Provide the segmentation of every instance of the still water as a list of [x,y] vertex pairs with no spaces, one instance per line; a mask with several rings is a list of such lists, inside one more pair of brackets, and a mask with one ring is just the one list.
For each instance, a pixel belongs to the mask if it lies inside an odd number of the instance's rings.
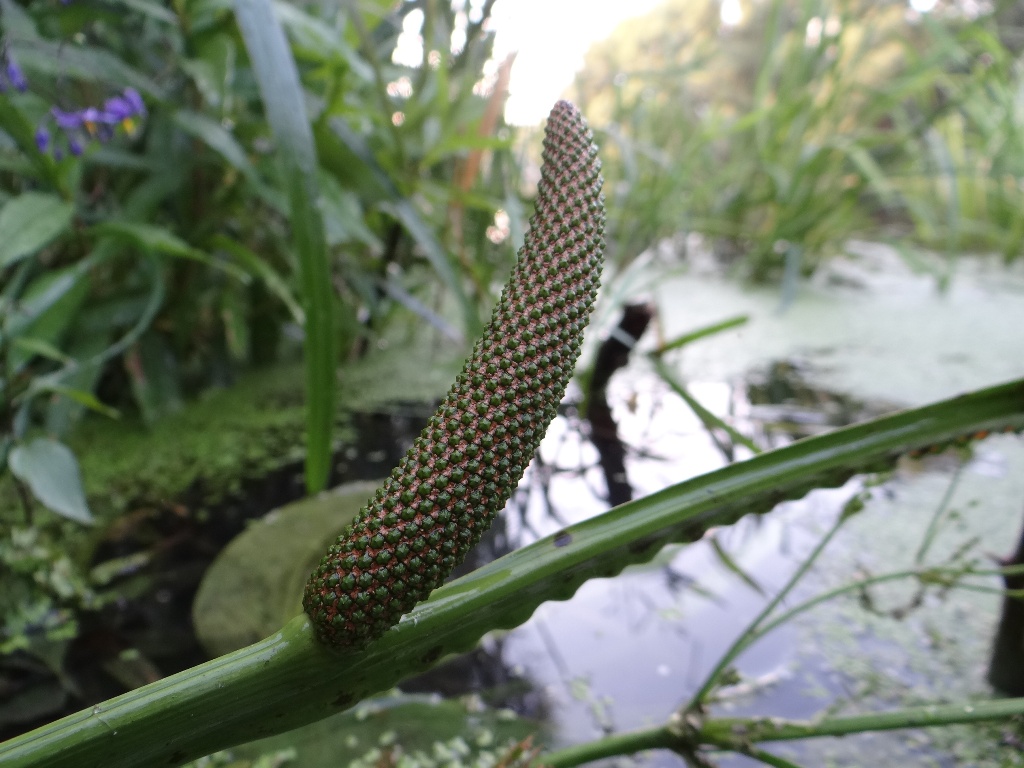
[[[660,334],[667,339],[737,314],[750,315],[747,325],[686,347],[673,362],[694,397],[762,445],[776,446],[800,435],[1024,375],[1019,329],[1024,326],[1023,274],[979,261],[963,263],[946,291],[938,291],[933,274],[913,272],[884,247],[853,245],[857,258],[836,265],[826,278],[805,288],[784,311],[775,290],[748,290],[713,275],[684,274],[661,282],[648,295],[659,306]],[[763,594],[726,569],[707,541],[663,552],[654,564],[587,584],[569,602],[545,604],[528,623],[500,641],[502,662],[541,691],[554,744],[580,743],[607,733],[662,723],[696,691],[719,657],[805,557],[861,482],[853,481],[844,488],[819,492],[714,534]],[[754,645],[737,662],[742,681],[726,691],[713,713],[803,718],[991,696],[983,677],[999,607],[998,594],[925,592],[920,606],[895,619],[917,596],[916,584],[905,582],[886,589],[838,599],[783,626]],[[903,465],[841,533],[787,602],[789,606],[858,577],[912,566],[929,523],[937,515],[938,531],[922,562],[940,564],[954,555],[988,564],[992,555],[1009,554],[1020,530],[1024,482],[1024,450],[1018,437],[997,437],[980,444],[965,464],[951,456]],[[720,466],[725,462],[696,418],[639,357],[615,378],[609,392],[624,441],[632,448],[627,470],[638,497]],[[771,749],[809,765],[999,765],[1020,755],[1000,729],[959,727],[940,731],[908,731],[813,741]],[[524,529],[541,536],[600,509],[603,485],[593,449],[567,419],[559,419],[541,448],[550,483],[535,482],[524,508]],[[682,765],[673,754],[651,754],[643,762],[654,765]],[[755,765],[753,760],[730,758],[720,765]]]

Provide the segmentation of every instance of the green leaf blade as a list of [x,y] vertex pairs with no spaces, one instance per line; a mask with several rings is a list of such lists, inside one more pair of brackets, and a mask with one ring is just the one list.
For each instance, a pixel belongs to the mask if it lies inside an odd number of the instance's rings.
[[334,302],[323,221],[320,213],[316,154],[312,132],[307,119],[302,87],[297,68],[282,27],[269,0],[236,0],[235,13],[258,82],[268,121],[273,131],[286,179],[294,244],[299,263],[305,323],[307,430],[306,485],[310,494],[323,489],[327,482],[331,461],[331,438],[336,396]]
[[69,229],[74,215],[74,206],[54,195],[32,192],[26,192],[8,202],[0,212],[0,270],[32,255]]
[[16,445],[9,455],[9,466],[14,475],[28,486],[36,498],[53,512],[67,519],[89,525],[94,522],[85,497],[77,460],[71,450],[57,441],[45,438],[38,438],[29,442]]

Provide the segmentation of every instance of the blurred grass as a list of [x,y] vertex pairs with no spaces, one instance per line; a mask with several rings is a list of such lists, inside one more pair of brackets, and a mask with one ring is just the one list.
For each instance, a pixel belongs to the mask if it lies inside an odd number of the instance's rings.
[[1009,42],[1011,17],[996,9],[974,18],[941,5],[932,14],[913,14],[904,3],[857,0],[785,0],[744,4],[745,19],[736,27],[722,25],[717,3],[706,0],[671,0],[649,14],[624,24],[606,41],[592,48],[573,88],[601,135],[609,195],[610,249],[614,259],[625,263],[660,239],[685,231],[699,232],[711,242],[717,255],[743,277],[762,282],[781,282],[788,294],[799,277],[811,274],[852,237],[905,238],[953,257],[964,251],[1000,251],[1008,261],[1020,256],[1024,234],[1024,66]]

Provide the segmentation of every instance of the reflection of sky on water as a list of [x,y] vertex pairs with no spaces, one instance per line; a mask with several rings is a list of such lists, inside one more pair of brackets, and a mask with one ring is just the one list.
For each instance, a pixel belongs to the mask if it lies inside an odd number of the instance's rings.
[[[503,662],[544,689],[557,738],[564,744],[594,739],[605,725],[616,731],[658,724],[692,695],[719,656],[764,605],[766,600],[725,570],[706,541],[688,547],[667,549],[650,565],[633,567],[617,578],[591,580],[568,602],[544,604],[531,620],[505,640]],[[624,432],[653,454],[686,458],[628,461],[628,469],[643,494],[657,490],[672,482],[722,466],[722,461],[691,412],[673,398],[655,397],[636,399],[632,413],[621,421]],[[827,519],[849,495],[849,490],[815,492],[808,504],[789,504],[773,516],[716,531],[722,544],[751,571],[768,594],[778,588],[813,542],[806,529],[789,526],[785,521],[798,513]],[[797,633],[786,626],[771,634],[740,658],[742,674],[753,680],[784,680]],[[561,473],[551,485],[549,496],[565,524],[584,518],[602,507],[592,490],[604,484],[596,467],[580,478]],[[543,446],[548,466],[594,465],[593,447],[574,439],[564,419],[557,420]],[[545,514],[541,495],[533,492],[528,517],[532,530],[544,536],[562,525]],[[774,713],[783,716],[807,716],[817,709],[817,705],[804,705],[794,693]],[[712,386],[709,393],[722,395],[724,387]],[[558,458],[546,453],[554,446]],[[693,390],[701,398],[703,388]]]

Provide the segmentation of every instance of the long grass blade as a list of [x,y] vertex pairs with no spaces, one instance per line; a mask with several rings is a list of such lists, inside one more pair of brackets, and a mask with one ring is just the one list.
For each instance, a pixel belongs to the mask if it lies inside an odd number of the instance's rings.
[[331,459],[331,438],[336,394],[335,355],[336,351],[331,283],[323,221],[318,208],[317,162],[313,136],[307,119],[301,82],[281,24],[274,14],[269,0],[236,0],[235,13],[260,90],[268,121],[273,131],[283,167],[283,179],[287,187],[295,249],[298,257],[305,321],[305,355],[307,422],[306,488],[311,493],[322,490],[327,483]]

